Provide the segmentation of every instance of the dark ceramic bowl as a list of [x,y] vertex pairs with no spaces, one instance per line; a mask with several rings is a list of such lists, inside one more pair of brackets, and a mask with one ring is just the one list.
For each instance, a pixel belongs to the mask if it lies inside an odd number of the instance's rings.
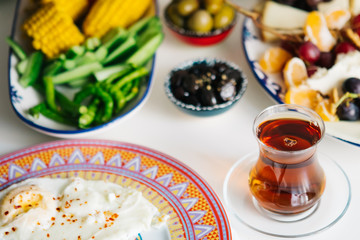
[[213,45],[219,43],[225,39],[230,33],[233,29],[236,23],[237,19],[237,14],[235,13],[233,21],[226,27],[225,28],[212,31],[209,33],[200,33],[182,28],[179,27],[172,23],[170,19],[167,14],[167,10],[170,5],[170,3],[165,10],[164,15],[166,25],[175,36],[185,42],[193,45],[202,46],[206,46]]
[[[242,97],[245,92],[247,88],[248,81],[240,68],[235,64],[231,62],[223,60],[215,59],[203,58],[205,59],[199,59],[191,60],[184,62],[177,66],[167,75],[164,86],[166,94],[169,99],[174,104],[180,109],[186,112],[196,116],[212,116],[220,114],[228,110]],[[187,70],[195,64],[199,64],[200,63],[204,63],[208,65],[212,66],[217,63],[224,63],[230,68],[240,73],[242,79],[239,87],[235,97],[231,100],[211,106],[197,106],[190,104],[185,103],[180,100],[176,98],[171,90],[171,78],[176,71],[181,70]]]

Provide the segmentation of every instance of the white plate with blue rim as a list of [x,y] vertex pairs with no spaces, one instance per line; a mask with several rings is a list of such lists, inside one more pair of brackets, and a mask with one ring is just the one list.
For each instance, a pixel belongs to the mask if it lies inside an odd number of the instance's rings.
[[[274,103],[284,103],[283,99],[286,91],[286,88],[283,82],[281,74],[268,74],[263,72],[258,62],[258,61],[265,50],[272,46],[272,44],[263,42],[260,37],[260,34],[257,28],[251,19],[245,18],[242,28],[242,44],[247,61],[256,79],[264,90],[265,90],[266,94],[270,96]],[[360,121],[351,122],[349,121],[340,121],[338,122],[325,122],[327,134],[334,137],[357,146],[360,146]]]
[[[127,119],[141,109],[148,98],[154,81],[152,80],[155,63],[155,55],[149,62],[147,66],[150,72],[143,84],[140,85],[139,92],[137,96],[125,106],[123,110],[109,121],[100,125],[84,129],[59,123],[45,117],[41,116],[37,118],[32,117],[28,112],[29,108],[33,107],[41,102],[44,98],[32,87],[23,88],[19,83],[19,76],[15,68],[18,61],[14,53],[10,50],[8,61],[9,94],[11,104],[16,114],[24,124],[39,132],[52,136],[62,138],[79,138],[86,137],[106,131]],[[22,25],[28,16],[28,8],[31,7],[32,1],[24,0],[18,0],[16,6],[13,22],[11,37],[29,52],[32,51],[30,44],[30,40],[24,36],[22,29]],[[158,12],[156,0],[153,0],[151,7],[151,14],[155,14]],[[68,97],[74,94],[70,92],[67,92]]]

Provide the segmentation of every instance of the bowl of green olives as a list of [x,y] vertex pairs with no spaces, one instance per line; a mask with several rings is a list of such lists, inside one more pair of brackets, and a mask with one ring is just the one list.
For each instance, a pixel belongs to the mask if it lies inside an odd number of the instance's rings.
[[198,116],[213,116],[224,112],[231,108],[244,94],[248,83],[247,79],[239,67],[235,64],[228,61],[212,58],[202,58],[184,62],[174,68],[167,76],[164,85],[166,94],[170,101],[182,110],[188,113]]
[[222,0],[174,0],[166,7],[164,15],[165,22],[168,27],[175,36],[184,41],[191,44],[203,46],[206,46],[218,43],[225,39],[232,30],[236,23],[237,16],[235,10],[229,5]]

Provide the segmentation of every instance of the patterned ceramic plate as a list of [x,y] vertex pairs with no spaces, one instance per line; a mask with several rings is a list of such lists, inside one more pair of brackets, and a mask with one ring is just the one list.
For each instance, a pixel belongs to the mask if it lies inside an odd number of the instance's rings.
[[[242,42],[246,58],[253,72],[255,77],[263,88],[264,88],[270,97],[278,103],[283,103],[283,99],[285,94],[285,86],[282,80],[281,74],[265,74],[261,69],[258,63],[258,60],[264,52],[267,49],[272,45],[262,42],[260,39],[258,30],[250,19],[246,18],[243,25],[242,34]],[[326,132],[330,135],[344,141],[349,142],[355,145],[360,146],[360,121],[353,122],[345,121],[341,121],[339,122],[326,122]]]
[[150,231],[141,236],[143,240],[149,239],[166,240],[179,240],[183,239],[192,240],[231,240],[231,233],[229,223],[222,204],[213,190],[201,177],[189,168],[173,158],[159,152],[140,146],[112,141],[94,140],[69,140],[67,141],[57,141],[39,145],[2,156],[0,160],[0,190],[25,179],[35,177],[64,178],[78,176],[86,179],[99,180],[105,180],[116,183],[122,186],[130,187],[142,192],[145,198],[152,202],[161,212],[170,216],[166,226],[160,229]]

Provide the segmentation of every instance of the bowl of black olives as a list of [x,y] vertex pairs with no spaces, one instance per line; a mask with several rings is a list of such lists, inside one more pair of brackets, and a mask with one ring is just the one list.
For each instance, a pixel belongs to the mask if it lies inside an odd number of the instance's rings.
[[202,59],[190,60],[180,64],[171,71],[166,78],[164,86],[166,94],[170,101],[184,111],[199,116],[213,116],[224,112],[236,103],[243,95],[247,87],[248,81],[239,67],[235,64],[225,60],[204,58]]
[[170,4],[166,7],[164,15],[166,24],[173,34],[182,40],[188,43],[200,46],[206,46],[215,44],[220,42],[226,38],[232,30],[236,22],[237,17],[235,10],[229,5],[222,0],[172,0]]

